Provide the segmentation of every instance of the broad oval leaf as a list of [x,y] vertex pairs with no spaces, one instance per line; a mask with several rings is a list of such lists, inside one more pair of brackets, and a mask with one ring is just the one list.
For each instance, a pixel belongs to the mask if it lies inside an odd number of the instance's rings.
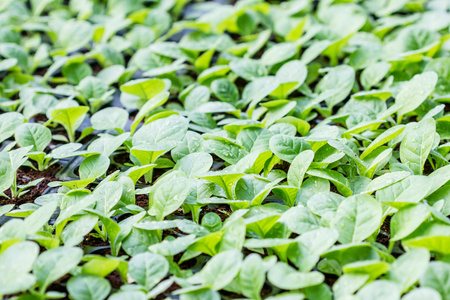
[[78,265],[83,255],[82,249],[78,248],[62,246],[63,247],[54,248],[43,252],[38,258],[33,268],[33,273],[36,277],[40,290],[45,291],[51,283],[69,272]]
[[9,247],[0,254],[0,271],[4,274],[8,274],[8,276],[0,276],[0,294],[6,295],[23,292],[32,287],[36,283],[36,278],[29,273],[39,253],[39,248],[36,243],[28,241],[24,241],[15,244]]
[[166,258],[161,255],[148,252],[144,252],[136,255],[132,257],[129,263],[128,268],[129,275],[138,283],[145,287],[148,290],[154,287],[158,283],[167,275],[169,268],[169,264]]
[[109,294],[111,290],[110,283],[105,279],[99,276],[87,274],[82,274],[77,276],[70,278],[67,284],[67,289],[71,297],[76,300],[104,300]]
[[311,150],[311,146],[305,140],[301,138],[284,135],[275,135],[270,139],[269,143],[270,149],[277,157],[290,163],[292,163],[295,158],[301,152],[307,150]]
[[382,213],[381,205],[372,197],[365,194],[350,197],[341,202],[332,221],[332,227],[339,232],[339,242],[344,243],[360,242],[368,237],[376,230],[377,230],[381,223]]

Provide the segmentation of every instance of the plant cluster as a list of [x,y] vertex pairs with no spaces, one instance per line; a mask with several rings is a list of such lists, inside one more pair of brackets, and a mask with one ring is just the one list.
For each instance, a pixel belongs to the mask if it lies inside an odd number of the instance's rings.
[[22,300],[68,298],[78,300],[204,299],[337,300],[450,300],[450,288],[450,3],[445,0],[306,0],[274,1],[252,0],[226,1],[159,0],[4,0],[0,2],[0,76],[0,298]]

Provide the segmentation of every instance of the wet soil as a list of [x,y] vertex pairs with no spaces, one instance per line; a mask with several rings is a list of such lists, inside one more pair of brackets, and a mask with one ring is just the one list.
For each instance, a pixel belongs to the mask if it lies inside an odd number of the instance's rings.
[[141,195],[136,195],[135,199],[136,199],[135,205],[136,204],[138,206],[143,207],[141,208],[147,209],[149,205],[149,198],[148,194],[139,194]]

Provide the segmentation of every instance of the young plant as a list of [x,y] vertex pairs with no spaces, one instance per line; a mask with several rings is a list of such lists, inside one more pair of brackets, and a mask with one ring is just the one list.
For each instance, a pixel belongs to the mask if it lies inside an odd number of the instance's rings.
[[15,138],[19,146],[24,147],[30,146],[30,152],[26,154],[29,158],[37,162],[39,171],[42,171],[46,169],[52,164],[56,162],[50,163],[52,157],[47,155],[44,151],[52,139],[52,135],[50,129],[40,124],[34,123],[25,123],[16,128],[15,133]]
[[46,125],[52,123],[50,122],[55,122],[62,125],[65,129],[68,135],[68,142],[75,142],[75,132],[79,126],[80,126],[90,108],[86,106],[78,106],[77,102],[72,101],[64,103],[63,107],[52,110],[49,115],[49,119],[46,123]]

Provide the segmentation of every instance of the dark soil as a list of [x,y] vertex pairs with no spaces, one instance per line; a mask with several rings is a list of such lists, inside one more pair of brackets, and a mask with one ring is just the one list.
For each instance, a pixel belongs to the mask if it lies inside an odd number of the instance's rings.
[[390,233],[390,224],[391,216],[387,216],[382,225],[380,229],[380,232],[377,237],[376,241],[381,244],[388,248],[389,247]]
[[[192,258],[192,259],[185,261],[179,265],[179,266],[181,270],[188,270],[193,269],[196,264],[197,264],[197,260],[196,258]],[[182,256],[185,253],[181,253],[177,255],[174,258],[175,261],[179,261]]]
[[47,119],[46,115],[42,114],[37,114],[39,115],[35,115],[32,119],[34,122],[39,123],[44,123],[48,121],[48,117]]
[[139,194],[141,195],[136,195],[135,200],[136,198],[136,200],[135,204],[145,209],[148,208],[149,204],[149,198],[148,194]]
[[335,185],[334,184],[330,184],[330,191],[335,193],[340,194]]
[[434,170],[432,166],[431,165],[431,164],[428,159],[425,162],[424,166],[423,175],[427,175],[432,174],[430,173],[434,172]]
[[[33,203],[35,199],[42,195],[47,189],[50,182],[58,180],[56,176],[57,172],[61,169],[60,165],[55,164],[51,166],[47,169],[41,172],[34,170],[28,167],[24,167],[20,168],[17,172],[17,185],[23,185],[40,178],[46,178],[36,185],[36,186],[29,188],[27,193],[17,199],[8,198],[4,197],[0,197],[0,205],[12,204],[16,204],[16,208],[17,207],[22,204],[27,203]],[[8,190],[4,192],[10,197],[12,191]]]
[[120,165],[124,165],[126,163],[131,163],[130,157],[129,153],[125,152],[118,154],[111,157],[114,163]]
[[116,152],[118,153],[113,153],[110,157],[111,163],[108,169],[107,173],[108,175],[118,170],[121,171],[125,171],[128,167],[124,165],[127,163],[131,163],[130,156],[130,154],[126,152]]
[[124,283],[117,270],[115,270],[110,274],[105,277],[110,283],[113,289],[120,289],[120,288]]
[[[164,175],[167,171],[171,170],[171,168],[154,168],[153,170],[153,174],[152,179],[154,183],[160,176]],[[140,181],[144,179],[144,177],[143,177],[138,180]]]
[[[101,239],[88,234],[89,235],[86,235],[82,243],[81,242],[82,248],[86,250],[87,247],[109,247],[110,245],[109,243],[104,241]],[[91,252],[91,253],[95,254],[104,255],[111,255],[111,251],[110,248],[105,248],[103,249],[99,249]]]
[[331,274],[326,274],[324,283],[328,285],[330,287],[332,287],[336,281],[337,281],[339,277],[335,275]]
[[[82,243],[81,242],[81,246],[85,251],[85,253],[87,249],[90,254],[96,254],[104,256],[108,255],[112,255],[110,245],[110,243],[104,241],[100,238],[95,237],[90,234],[89,234],[87,235],[86,235]],[[121,249],[119,252],[118,256],[127,256],[127,254]],[[97,249],[93,249],[96,247],[102,247],[104,248]]]
[[99,63],[95,62],[96,63],[92,63],[91,66],[91,67],[93,71],[93,75],[96,76],[103,68]]

